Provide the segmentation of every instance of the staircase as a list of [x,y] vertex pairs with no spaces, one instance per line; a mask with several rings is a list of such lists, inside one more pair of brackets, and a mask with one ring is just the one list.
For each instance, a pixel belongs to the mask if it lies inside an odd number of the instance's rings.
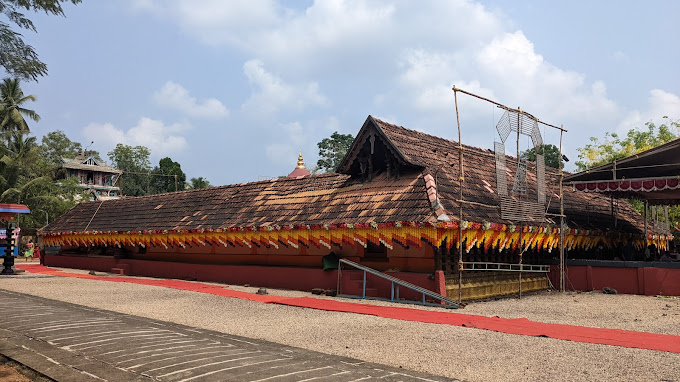
[[[337,286],[338,290],[338,296],[352,298],[383,300],[394,302],[407,303],[448,308],[459,308],[457,302],[430,290],[421,287],[373,269],[345,259],[340,259],[339,261]],[[408,293],[422,296],[419,300],[405,300],[400,298],[400,289],[404,294]],[[358,271],[344,271],[347,277],[343,280],[343,265],[356,269]]]

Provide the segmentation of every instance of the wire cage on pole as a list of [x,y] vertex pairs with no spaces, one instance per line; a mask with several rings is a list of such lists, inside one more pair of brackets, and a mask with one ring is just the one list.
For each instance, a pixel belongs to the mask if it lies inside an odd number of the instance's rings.
[[[496,124],[496,129],[500,142],[494,141],[494,155],[496,171],[496,191],[498,195],[498,207],[501,219],[521,224],[535,223],[542,224],[547,222],[545,161],[543,149],[544,143],[539,127],[540,124],[560,130],[559,158],[562,158],[562,134],[567,131],[563,128],[543,122],[534,116],[518,108],[512,108],[453,86],[459,142],[459,221],[463,222],[463,204],[469,204],[464,197],[465,181],[464,152],[461,140],[461,128],[457,94],[462,93],[493,104],[505,111]],[[479,262],[463,262],[463,224],[459,224],[458,267],[458,282],[459,302],[462,298],[462,271],[479,270],[488,270],[501,271],[510,270],[519,272],[519,296],[522,291],[522,272],[546,272],[549,267],[535,267],[522,264],[522,255],[526,250],[520,228],[519,264],[511,264],[504,266],[494,263],[487,266]],[[560,290],[564,291],[564,248],[563,223],[564,213],[562,189],[563,172],[560,165],[559,172],[559,180],[560,220]],[[520,152],[520,138],[523,136],[530,141],[535,157],[535,167],[528,166],[526,154]],[[506,156],[506,147],[514,132],[516,158]],[[508,157],[514,165],[514,175],[508,165]],[[511,188],[508,182],[508,176],[513,178]],[[528,190],[535,191],[535,197]]]

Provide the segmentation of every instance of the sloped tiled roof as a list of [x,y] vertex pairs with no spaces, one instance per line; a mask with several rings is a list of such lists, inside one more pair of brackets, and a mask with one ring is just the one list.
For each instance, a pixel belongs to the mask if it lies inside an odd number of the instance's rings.
[[426,198],[425,183],[420,175],[405,176],[398,180],[379,177],[368,184],[341,174],[326,174],[295,179],[285,178],[204,189],[200,189],[133,198],[126,198],[101,202],[85,202],[79,204],[45,228],[44,233],[58,232],[202,229],[279,225],[361,223],[403,221],[435,221]]
[[64,163],[62,165],[63,168],[85,170],[103,172],[118,174],[124,172],[115,168],[104,164],[99,165],[90,165],[85,163],[90,157],[82,155],[79,155],[72,159],[68,159],[64,158],[62,159]]
[[[377,126],[410,163],[424,167],[424,173],[436,174],[439,197],[450,218],[458,221],[459,173],[459,146],[457,142],[398,126],[373,118]],[[463,145],[465,177],[463,193],[465,200],[490,205],[499,205],[496,184],[495,155],[492,150]],[[611,214],[611,199],[605,196],[575,192],[569,187],[563,187],[566,222],[571,227],[606,230],[614,228],[614,220]],[[644,223],[642,216],[625,200],[614,201],[618,207],[616,230],[627,232],[642,232]],[[559,214],[559,171],[546,166],[546,193],[549,213]],[[470,221],[510,222],[501,220],[499,209],[464,205],[462,219]],[[506,165],[509,171],[514,174],[517,159],[506,155]],[[530,168],[527,175],[528,183],[535,185],[535,164],[530,162]],[[527,196],[529,200],[536,200],[536,189],[528,189]],[[508,185],[512,185],[512,178],[508,177]],[[557,222],[558,218],[552,217]]]
[[[43,233],[95,231],[181,230],[273,226],[411,221],[436,223],[442,206],[451,221],[458,221],[458,143],[387,123],[369,116],[353,145],[354,153],[350,152],[343,162],[346,174],[330,174],[256,182],[100,202],[81,203],[46,227]],[[464,200],[495,206],[499,204],[496,188],[495,158],[493,151],[464,145]],[[614,229],[610,199],[600,195],[577,193],[565,187],[565,212],[569,227],[604,230]],[[359,139],[370,129],[377,129],[390,153],[398,156],[398,161],[404,165],[398,178],[387,176],[386,172],[376,174],[370,181],[353,173],[359,167],[351,165],[351,158],[357,158],[358,151],[368,149]],[[617,230],[625,232],[642,232],[643,218],[625,201],[619,201]],[[464,205],[463,220],[479,222],[515,223],[501,219],[499,208]],[[546,168],[546,191],[550,214],[559,213],[558,170]],[[514,172],[513,158],[507,156],[508,171]],[[434,189],[441,206],[431,203]],[[536,190],[529,190],[527,198],[536,200]],[[529,176],[529,184],[535,184],[535,177]]]

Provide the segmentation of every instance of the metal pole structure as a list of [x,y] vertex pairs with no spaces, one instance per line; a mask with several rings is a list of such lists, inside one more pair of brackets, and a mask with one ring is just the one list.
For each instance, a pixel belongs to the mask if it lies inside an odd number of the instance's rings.
[[644,243],[645,247],[647,246],[648,228],[648,202],[646,199],[644,202]]
[[13,253],[14,247],[18,245],[18,242],[15,242],[14,237],[13,239],[14,232],[13,232],[16,226],[15,222],[9,222],[7,226],[6,233],[6,243],[5,252],[3,258],[3,268],[0,273],[4,275],[9,275],[14,274],[13,265],[14,267],[14,258]]
[[559,262],[560,284],[560,293],[565,291],[564,246],[564,212],[563,189],[563,180],[564,176],[562,162],[562,139],[564,130],[560,130],[560,137],[559,150],[560,154],[559,161],[559,188],[560,210],[560,228],[559,235],[560,233],[559,244]]
[[[462,206],[465,202],[462,197],[464,180],[463,163],[463,153],[457,96],[458,92],[489,102],[507,111],[514,111],[520,114],[524,114],[533,119],[538,123],[554,128],[560,131],[560,162],[562,159],[562,139],[563,133],[568,131],[561,126],[556,126],[542,121],[530,114],[519,109],[515,109],[489,99],[466,91],[453,86],[457,122],[458,126],[459,144],[460,189],[459,196],[459,222],[461,223],[459,227],[459,303],[461,299],[462,275],[463,268],[462,253]],[[564,291],[564,216],[563,193],[562,189],[564,174],[560,167],[560,244],[560,284],[561,291]],[[519,166],[519,145],[518,143],[517,157]],[[520,290],[521,288],[521,270],[520,272]]]
[[[489,99],[466,91],[461,89],[454,86],[454,92],[460,92],[474,97],[491,103],[496,105],[501,108],[505,110],[512,111],[522,112],[521,110],[512,108]],[[566,132],[567,130],[562,127],[559,127],[542,121],[530,114],[525,112],[522,113],[526,114],[537,121],[537,122],[550,127]]]
[[463,187],[464,183],[463,156],[463,152],[459,114],[457,99],[457,89],[454,84],[453,88],[458,132],[459,152],[459,231],[458,244],[459,248],[458,271],[459,275],[458,280],[458,302],[462,303],[462,284],[463,262],[462,232],[463,228],[462,226],[463,220]]
[[523,228],[524,227],[520,226],[519,243],[519,280],[518,295],[521,300],[522,292],[522,258],[524,250],[523,235]]
[[520,135],[521,129],[520,122],[521,124],[520,115],[522,112],[520,106],[516,109],[518,110],[517,117],[517,127],[518,125],[517,134],[516,144],[517,150],[516,148],[517,162],[517,171],[519,171],[520,160]]
[[[519,270],[518,285],[519,297],[521,300],[522,284],[522,258],[524,245],[523,244],[523,233],[520,228],[520,233],[519,237],[520,242],[519,261]],[[519,173],[520,163],[520,138],[521,124],[520,115],[522,112],[520,107],[518,106],[517,110],[519,111],[517,114],[517,138],[516,142],[517,146],[517,162],[516,173]]]
[[174,174],[175,190],[176,193],[178,190],[178,179],[177,174]]

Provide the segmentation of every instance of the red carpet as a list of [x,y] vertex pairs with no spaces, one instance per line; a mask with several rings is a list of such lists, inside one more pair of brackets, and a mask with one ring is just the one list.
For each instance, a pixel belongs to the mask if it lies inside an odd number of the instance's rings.
[[35,264],[17,264],[17,268],[26,270],[27,272],[104,281],[130,283],[172,288],[254,301],[322,310],[371,315],[386,318],[427,323],[451,325],[489,330],[503,333],[547,337],[578,342],[609,345],[680,353],[680,336],[615,329],[608,329],[536,322],[525,318],[511,319],[448,312],[428,311],[411,308],[379,306],[306,297],[298,298],[256,294],[231,290],[226,287],[172,279],[146,279],[131,277],[98,276],[65,272]]

